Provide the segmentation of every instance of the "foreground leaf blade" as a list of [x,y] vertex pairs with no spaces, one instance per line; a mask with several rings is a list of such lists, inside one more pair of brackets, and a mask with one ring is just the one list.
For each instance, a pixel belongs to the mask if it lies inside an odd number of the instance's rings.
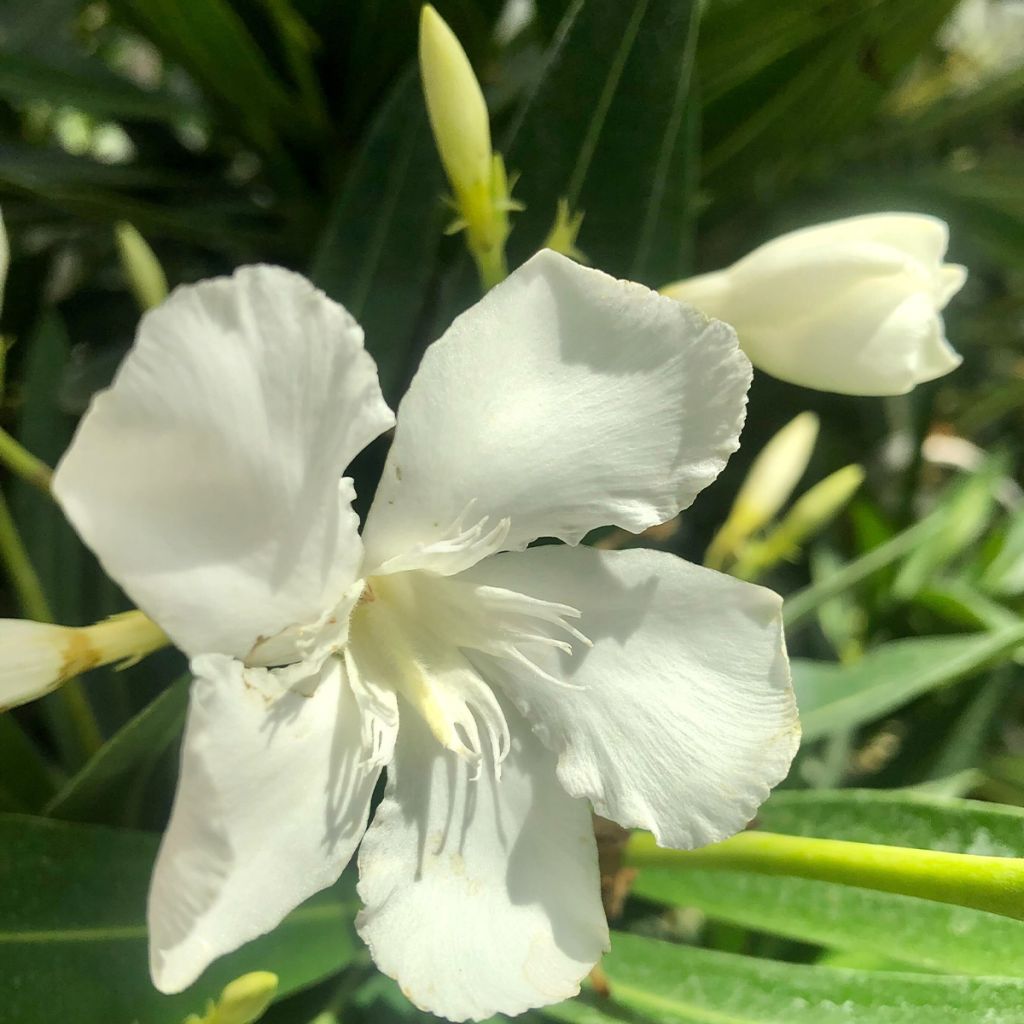
[[665,1024],[878,1024],[975,1024],[1014,1024],[1019,1020],[1024,991],[1023,981],[1007,979],[984,979],[838,969],[778,962],[672,944],[616,932],[604,964],[611,985],[612,999],[568,1002],[544,1012],[553,1019],[579,1024],[600,1024],[623,1020],[623,1011],[641,1014],[641,1019]]
[[189,1012],[201,1009],[231,979],[252,970],[269,970],[279,975],[281,996],[303,987],[339,969],[350,959],[355,948],[350,926],[354,908],[347,881],[311,899],[288,918],[277,930],[218,962],[190,990],[175,996],[162,996],[151,985],[148,973],[144,913],[147,885],[159,839],[151,834],[55,822],[14,815],[0,815],[0,956],[5,968],[0,974],[0,1000],[6,1019],[32,1024],[62,1019],[80,1024],[108,1024],[112,1021],[143,1021],[147,1024],[178,1024]]

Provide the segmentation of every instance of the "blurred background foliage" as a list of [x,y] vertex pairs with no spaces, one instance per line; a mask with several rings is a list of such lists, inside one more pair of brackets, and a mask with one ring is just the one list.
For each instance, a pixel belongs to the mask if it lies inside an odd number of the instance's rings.
[[[898,399],[855,399],[811,392],[757,375],[741,453],[684,519],[643,540],[699,561],[758,450],[801,410],[818,413],[822,430],[802,488],[853,462],[868,475],[846,514],[759,579],[784,593],[806,741],[789,780],[765,808],[760,823],[777,832],[1007,856],[1024,856],[1024,506],[1019,481],[1024,405],[1024,32],[996,0],[970,1],[951,22],[954,0],[534,0],[437,0],[436,6],[464,43],[487,93],[495,134],[526,210],[514,218],[509,252],[514,266],[542,244],[561,198],[585,214],[577,245],[594,266],[653,285],[725,265],[785,229],[884,208],[936,213],[951,224],[951,259],[970,266],[971,280],[948,312],[948,335],[966,359],[959,372]],[[8,0],[0,6],[0,195],[14,255],[0,324],[6,352],[0,424],[51,465],[59,457],[92,393],[109,382],[140,316],[117,257],[114,224],[128,220],[149,240],[173,286],[264,260],[303,270],[362,322],[390,401],[398,400],[424,348],[478,292],[462,242],[442,234],[450,214],[414,68],[418,9],[414,0]],[[0,718],[0,1018],[14,1022],[178,1022],[242,971],[265,967],[281,976],[280,998],[265,1018],[278,1024],[411,1021],[420,1016],[389,981],[375,974],[350,927],[357,900],[349,877],[296,912],[276,932],[223,961],[181,997],[157,996],[145,969],[144,895],[155,846],[169,808],[187,688],[181,656],[168,650],[124,671],[97,670],[70,689]],[[1008,1022],[1024,1018],[1024,924],[984,912],[816,881],[731,871],[644,869],[633,879],[606,967],[613,1003],[590,992],[542,1016],[567,1021]],[[2,612],[83,625],[128,606],[43,493],[8,478],[2,492],[42,584],[42,595],[5,589]],[[354,472],[364,508],[382,461],[386,441],[359,456]],[[100,736],[76,725],[75,700],[89,701]]]

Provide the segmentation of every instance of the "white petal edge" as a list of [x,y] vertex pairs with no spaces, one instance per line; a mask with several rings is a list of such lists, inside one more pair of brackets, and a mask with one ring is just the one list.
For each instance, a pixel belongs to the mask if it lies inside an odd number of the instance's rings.
[[395,439],[363,534],[367,575],[388,560],[441,540],[471,507],[474,518],[496,524],[507,518],[511,523],[503,546],[515,550],[544,535],[575,543],[596,526],[614,525],[636,532],[671,518],[716,477],[737,445],[752,370],[731,329],[638,284],[620,281],[546,250],[533,257],[454,322],[442,338],[430,346],[400,407]]
[[487,764],[477,782],[470,781],[471,767],[440,747],[415,713],[404,704],[395,761],[388,771],[388,787],[359,851],[359,893],[366,906],[357,919],[357,927],[379,969],[397,980],[406,996],[420,1008],[455,1021],[487,1019],[497,1012],[513,1015],[576,995],[581,980],[608,947],[608,931],[601,902],[596,846],[588,805],[565,795],[554,777],[554,760],[510,708],[512,747],[498,782]]
[[265,669],[244,670],[238,662],[217,655],[194,659],[195,680],[183,746],[181,773],[173,811],[155,866],[148,903],[151,977],[159,991],[180,992],[194,981],[210,962],[271,929],[308,897],[336,881],[365,831],[372,793],[381,768],[364,765],[358,708],[338,659],[329,659],[311,696],[289,690],[273,699]]
[[496,556],[471,569],[468,579],[576,607],[582,613],[578,626],[594,645],[568,655],[548,647],[530,651],[530,658],[579,690],[556,686],[486,655],[471,655],[485,677],[497,682],[530,721],[541,740],[558,755],[558,777],[571,795],[591,799],[596,812],[624,826],[649,829],[661,845],[686,849],[721,840],[745,827],[775,784],[785,777],[799,742],[799,727],[781,623],[781,599],[773,592],[691,564],[667,553],[639,550],[615,552],[548,546]]
[[169,299],[142,319],[134,345],[110,388],[95,397],[55,475],[53,491],[68,517],[111,575],[187,654],[222,653],[244,658],[255,643],[288,627],[310,623],[331,608],[357,576],[362,556],[357,519],[348,504],[354,492],[340,474],[360,449],[394,422],[379,390],[375,365],[364,349],[362,331],[348,313],[299,275],[274,266],[241,267],[234,275],[176,289]]

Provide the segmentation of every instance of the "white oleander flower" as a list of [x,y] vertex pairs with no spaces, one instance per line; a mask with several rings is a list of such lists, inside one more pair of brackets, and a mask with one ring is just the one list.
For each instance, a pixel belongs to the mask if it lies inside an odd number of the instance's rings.
[[[307,896],[335,882],[361,839],[358,929],[379,966],[421,1007],[456,1020],[516,1012],[568,998],[608,945],[590,809],[682,849],[715,841],[742,828],[790,764],[799,736],[776,595],[663,553],[574,547],[591,529],[610,524],[636,532],[671,518],[714,479],[737,444],[751,369],[728,327],[654,293],[543,251],[458,319],[428,351],[399,409],[396,433],[361,539],[345,467],[362,448],[394,423],[356,321],[299,275],[263,265],[178,290],[143,318],[134,346],[110,389],[95,398],[55,476],[54,494],[108,571],[189,657],[195,675],[175,805],[154,872],[148,912],[153,979],[163,992],[182,990],[214,959],[272,928]],[[372,792],[387,765],[387,789],[367,831]],[[526,548],[536,538],[560,538],[565,544]]]
[[946,341],[941,311],[966,280],[966,268],[942,262],[948,245],[948,225],[935,217],[903,213],[879,213],[826,223],[785,234],[759,247],[727,269],[676,282],[661,291],[735,327],[743,349],[755,366],[781,379],[820,390],[857,395],[889,395],[907,393],[915,386],[955,370],[962,360]]

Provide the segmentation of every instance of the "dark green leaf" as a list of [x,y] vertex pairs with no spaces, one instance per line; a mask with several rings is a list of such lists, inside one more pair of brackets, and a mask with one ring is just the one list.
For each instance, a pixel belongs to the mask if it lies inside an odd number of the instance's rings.
[[34,744],[20,727],[10,712],[0,714],[0,811],[37,811],[53,795],[57,773],[47,765]]
[[70,70],[24,55],[6,52],[0,64],[0,96],[13,101],[45,101],[56,106],[66,105],[95,116],[127,120],[150,120],[174,122],[196,114],[197,106],[162,91],[147,91],[108,71],[98,62],[86,72],[81,70]]
[[269,970],[279,975],[281,995],[303,987],[341,968],[352,957],[355,946],[351,928],[354,904],[347,881],[309,900],[272,933],[217,962],[195,985],[180,995],[163,996],[152,987],[148,973],[144,914],[147,887],[158,839],[149,834],[8,815],[0,819],[0,946],[4,968],[0,976],[0,1000],[5,1018],[23,1024],[47,1024],[58,1019],[83,1024],[139,1021],[148,1024],[178,1024],[191,1011],[203,1011],[206,999],[216,996],[229,980],[251,970]]
[[579,0],[570,9],[554,41],[539,85],[524,107],[505,147],[509,171],[522,174],[514,194],[527,208],[515,218],[510,244],[513,267],[539,248],[553,223],[558,198],[567,198],[572,208],[586,213],[578,244],[596,267],[657,286],[684,274],[693,214],[694,138],[686,123],[693,114],[689,101],[698,4],[676,0],[642,0],[628,5]]
[[408,372],[416,325],[423,310],[446,214],[440,200],[445,186],[416,76],[407,74],[380,112],[332,210],[311,267],[311,278],[359,320],[365,331],[367,346],[376,359],[385,395],[394,402]]
[[273,125],[286,132],[309,130],[310,126],[306,112],[276,74],[244,22],[226,0],[205,0],[198,4],[183,0],[113,0],[111,7],[146,34],[166,56],[181,63],[205,88],[213,98],[229,106],[242,115],[249,131],[262,143],[270,143],[267,127]]
[[146,792],[146,785],[154,768],[181,733],[187,708],[190,678],[185,676],[173,684],[115,734],[53,798],[46,807],[46,814],[64,820],[116,825],[136,824],[140,801]]

